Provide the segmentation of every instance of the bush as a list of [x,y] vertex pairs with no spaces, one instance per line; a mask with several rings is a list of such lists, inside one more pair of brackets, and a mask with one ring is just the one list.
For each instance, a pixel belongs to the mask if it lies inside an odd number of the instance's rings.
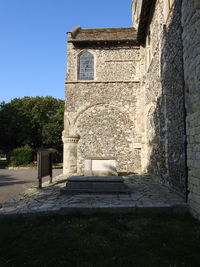
[[9,164],[13,166],[27,165],[33,161],[33,157],[34,151],[32,148],[27,145],[26,146],[13,149],[10,153],[9,156]]

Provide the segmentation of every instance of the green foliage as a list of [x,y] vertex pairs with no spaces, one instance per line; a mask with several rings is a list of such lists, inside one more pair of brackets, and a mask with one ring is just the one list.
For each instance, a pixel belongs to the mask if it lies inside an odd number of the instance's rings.
[[62,100],[47,96],[48,97],[33,97],[15,98],[10,102],[6,104],[2,102],[0,106],[0,123],[1,127],[0,136],[0,148],[8,151],[17,147],[23,146],[27,144],[36,150],[40,147],[46,148],[51,147],[60,150],[62,149],[62,143],[61,136],[63,128],[64,100]]
[[58,149],[53,148],[49,148],[48,151],[50,151],[52,155],[53,159],[53,163],[56,163],[61,162],[62,158],[62,153],[57,150]]
[[1,101],[3,102],[0,102],[0,111],[1,111],[5,104],[5,101]]
[[34,151],[32,148],[27,145],[26,146],[13,149],[9,154],[9,161],[10,165],[15,166],[26,165],[32,162],[33,161],[33,157]]

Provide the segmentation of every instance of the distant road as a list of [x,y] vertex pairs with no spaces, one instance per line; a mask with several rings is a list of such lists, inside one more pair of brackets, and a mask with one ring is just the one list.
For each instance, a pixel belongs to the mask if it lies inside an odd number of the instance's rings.
[[[16,196],[20,193],[24,191],[31,186],[31,184],[35,183],[36,185],[37,181],[37,170],[33,169],[21,170],[16,170],[0,169],[0,203],[2,203]],[[57,169],[53,170],[53,177],[57,176],[62,173],[62,169]],[[49,177],[44,178],[46,179],[42,179],[47,182],[48,178]]]

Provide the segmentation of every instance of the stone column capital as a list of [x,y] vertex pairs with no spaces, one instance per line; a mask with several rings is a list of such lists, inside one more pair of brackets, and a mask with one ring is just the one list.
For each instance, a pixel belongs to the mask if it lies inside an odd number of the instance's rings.
[[78,143],[78,142],[80,138],[79,136],[71,136],[67,137],[62,137],[63,142],[66,143]]

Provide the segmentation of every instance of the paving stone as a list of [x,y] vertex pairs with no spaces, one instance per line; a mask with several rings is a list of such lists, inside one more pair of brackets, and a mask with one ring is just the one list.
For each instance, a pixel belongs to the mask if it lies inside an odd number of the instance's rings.
[[182,213],[187,211],[187,206],[184,202],[184,199],[178,195],[162,185],[156,184],[156,187],[154,180],[149,177],[144,176],[143,179],[135,177],[130,178],[125,178],[125,182],[131,189],[131,194],[88,194],[90,193],[67,195],[69,194],[61,194],[61,189],[65,186],[66,180],[60,177],[56,179],[53,185],[49,186],[49,184],[43,186],[43,189],[39,190],[36,188],[32,188],[28,190],[23,194],[14,199],[10,200],[5,203],[2,203],[2,207],[0,207],[0,216],[20,214],[44,214],[48,213],[57,214],[78,214],[113,213],[117,212],[122,213],[130,212],[135,213],[146,213],[151,212],[156,213],[165,212]]

